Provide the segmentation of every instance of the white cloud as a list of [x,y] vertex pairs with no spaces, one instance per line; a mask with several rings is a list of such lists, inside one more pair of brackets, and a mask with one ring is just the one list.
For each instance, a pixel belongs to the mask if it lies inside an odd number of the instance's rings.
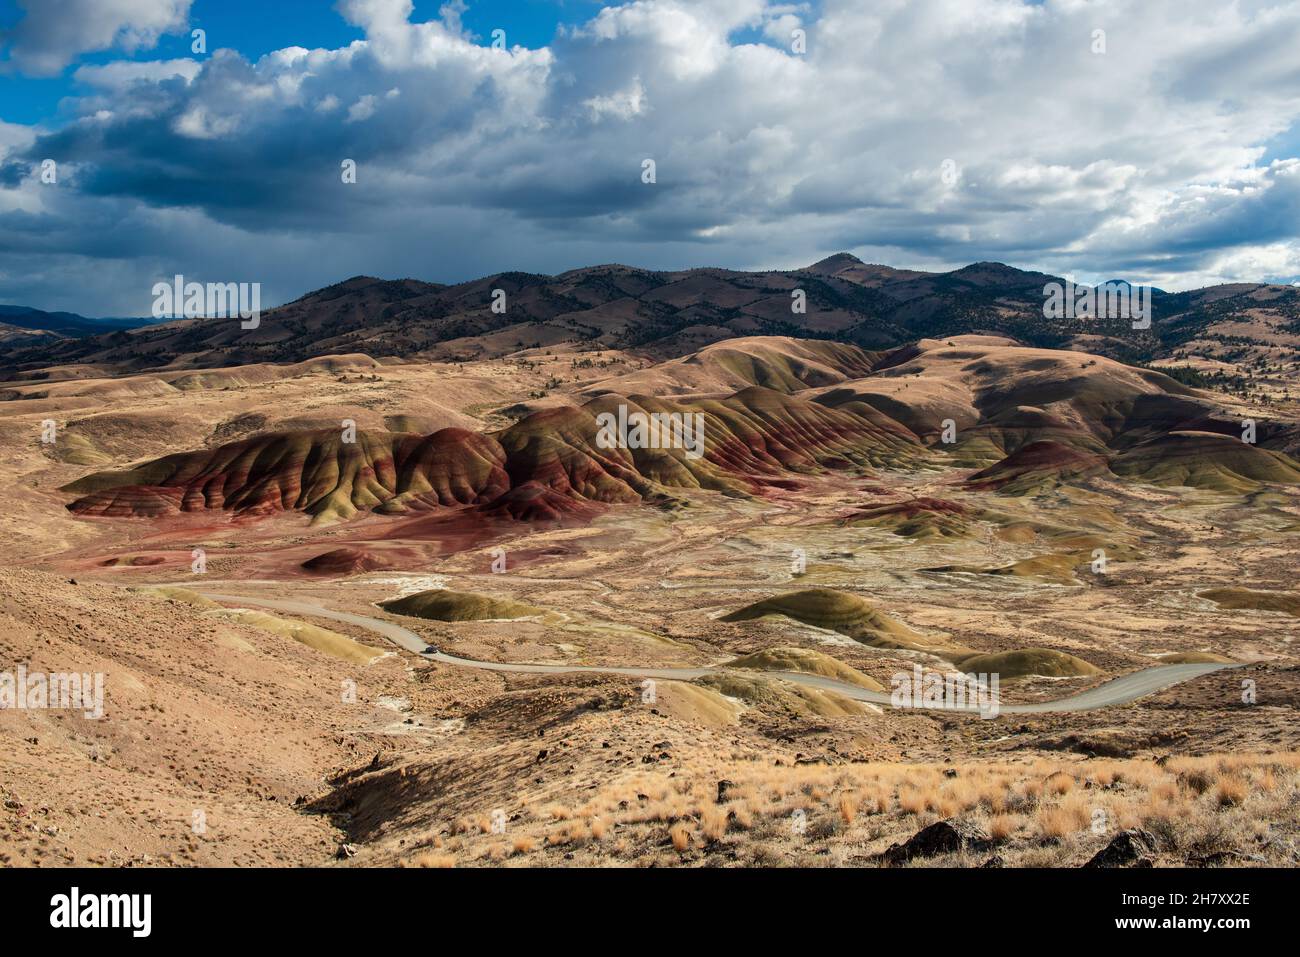
[[0,46],[8,47],[8,62],[22,72],[34,76],[56,75],[83,53],[115,48],[130,52],[153,47],[162,34],[178,32],[187,26],[191,0],[17,0],[26,13],[14,28],[0,37]]
[[139,82],[155,83],[178,77],[190,82],[202,68],[198,61],[191,59],[174,59],[165,61],[117,61],[103,65],[94,66],[90,65],[80,67],[72,74],[78,82],[90,86],[119,93],[123,92],[130,86]]
[[584,101],[584,105],[588,107],[594,120],[609,116],[627,120],[641,113],[645,108],[645,91],[639,79],[635,77],[630,87],[625,90],[611,94],[594,96]]
[[[253,62],[218,50],[186,84],[156,84],[146,97],[136,83],[176,67],[117,64],[78,71],[96,90],[80,102],[83,119],[33,146],[94,163],[81,192],[67,191],[49,214],[86,225],[50,232],[71,256],[99,247],[97,207],[138,205],[140,225],[170,206],[223,226],[213,235],[244,237],[228,254],[264,269],[272,234],[317,251],[298,259],[299,290],[339,278],[328,269],[458,279],[511,267],[550,271],[616,258],[647,265],[792,266],[844,248],[902,265],[941,269],[985,258],[1097,279],[1120,275],[1177,289],[1204,278],[1284,278],[1297,261],[1300,181],[1292,155],[1300,146],[1300,8],[1250,0],[1048,0],[1040,4],[1011,0],[827,0],[815,7],[748,0],[644,0],[606,9],[543,49],[494,50],[465,36],[457,3],[445,4],[441,19],[412,24],[410,0],[341,0],[339,11],[367,37],[339,50],[287,48]],[[344,156],[358,160],[364,186],[340,188],[336,169]],[[797,21],[807,32],[806,54],[791,52],[787,32]],[[144,231],[138,256],[170,255]],[[640,183],[641,161],[657,161],[657,184]],[[1107,30],[1107,54],[1092,53],[1093,30]],[[177,148],[178,135],[220,148]],[[945,183],[945,159],[960,175]]]
[[365,94],[349,107],[348,114],[348,122],[354,122],[363,121],[373,116],[376,108],[377,98],[371,94]]

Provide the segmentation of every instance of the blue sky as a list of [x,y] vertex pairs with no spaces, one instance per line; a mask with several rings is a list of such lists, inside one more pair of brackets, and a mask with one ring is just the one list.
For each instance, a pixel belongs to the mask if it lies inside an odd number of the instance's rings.
[[[268,305],[358,274],[454,282],[509,269],[549,272],[614,260],[649,267],[795,268],[840,250],[894,266],[939,270],[990,259],[1088,281],[1122,277],[1175,290],[1226,281],[1300,282],[1300,4],[1257,0],[816,0],[645,0],[608,6],[584,0],[277,0],[0,0],[0,301],[100,315],[147,313],[153,282],[179,273],[200,281],[261,281]],[[207,31],[207,52],[191,53],[192,29]],[[507,49],[489,49],[495,28],[506,30]],[[357,163],[357,182],[341,181],[344,161]],[[654,183],[642,181],[645,160],[657,164]]]
[[[329,0],[196,0],[191,9],[189,27],[207,30],[210,46],[230,46],[252,59],[288,46],[335,48],[364,38],[364,33],[340,17]],[[536,48],[550,43],[559,24],[579,23],[601,7],[591,0],[481,0],[468,6],[461,19],[482,43],[490,43],[491,30],[508,23],[510,42]],[[71,69],[54,76],[37,78],[0,74],[0,119],[13,123],[42,123],[54,125],[66,118],[59,115],[59,101],[78,92]],[[102,64],[121,59],[148,60],[190,56],[191,39],[188,31],[180,34],[162,36],[155,47],[125,54],[120,49],[88,53],[79,59],[78,64]],[[0,32],[13,27],[25,12],[16,0],[0,0]],[[412,20],[426,20],[437,16],[442,0],[415,0]]]

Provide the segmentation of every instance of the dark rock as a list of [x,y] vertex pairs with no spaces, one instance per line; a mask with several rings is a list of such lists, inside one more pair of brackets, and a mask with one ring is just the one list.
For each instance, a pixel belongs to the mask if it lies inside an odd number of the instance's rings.
[[722,779],[717,782],[717,792],[716,803],[724,803],[727,799],[727,792],[731,789],[735,787],[735,783],[727,779]]
[[981,868],[1001,868],[1005,866],[1005,860],[999,855],[994,855],[980,865]]
[[354,845],[345,843],[340,845],[335,855],[337,859],[348,859],[354,857],[359,849]]
[[1129,829],[1119,833],[1111,842],[1083,866],[1087,868],[1139,867],[1152,867],[1157,845],[1155,837],[1149,832],[1142,829]]
[[904,844],[895,844],[885,851],[883,856],[886,863],[891,866],[906,862],[918,857],[925,858],[967,850],[985,849],[990,843],[989,835],[978,826],[970,822],[955,818],[940,821],[925,828],[915,834]]

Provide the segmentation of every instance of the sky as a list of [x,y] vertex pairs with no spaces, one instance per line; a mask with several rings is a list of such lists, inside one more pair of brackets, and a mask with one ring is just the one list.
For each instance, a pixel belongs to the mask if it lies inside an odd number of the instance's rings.
[[1300,2],[1296,0],[906,0],[637,0],[619,5],[569,0],[0,0],[0,302],[100,316],[148,315],[155,283],[178,274],[197,282],[260,282],[264,307],[356,275],[455,282],[507,270],[549,273],[610,261],[652,268],[797,268],[839,251],[897,267],[942,270],[988,259],[1090,282],[1121,278],[1174,290],[1232,281],[1300,282]]

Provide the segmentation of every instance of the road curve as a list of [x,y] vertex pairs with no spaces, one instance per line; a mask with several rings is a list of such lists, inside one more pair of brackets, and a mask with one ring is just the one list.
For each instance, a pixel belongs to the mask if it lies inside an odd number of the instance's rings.
[[[426,653],[427,641],[403,626],[383,619],[329,609],[316,603],[291,599],[256,598],[202,591],[211,600],[245,606],[263,607],[290,613],[339,621],[366,629],[423,658],[452,665],[510,673],[557,674],[581,672],[615,674],[663,680],[691,680],[711,674],[727,673],[729,669],[714,667],[686,668],[660,668],[560,665],[497,662],[461,658],[443,653]],[[1155,666],[1125,675],[1077,694],[1047,702],[999,704],[997,713],[1014,714],[1087,711],[1126,703],[1205,674],[1240,665],[1215,663],[1211,664],[1176,664]],[[821,676],[792,672],[773,671],[766,674],[821,690],[831,691],[855,700],[886,706],[891,706],[890,695]],[[973,706],[965,708],[942,707],[935,710],[959,710],[977,713],[979,709]]]

